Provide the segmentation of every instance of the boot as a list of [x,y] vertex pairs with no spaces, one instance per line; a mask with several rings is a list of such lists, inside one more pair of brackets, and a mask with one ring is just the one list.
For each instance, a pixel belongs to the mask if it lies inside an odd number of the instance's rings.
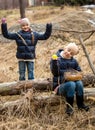
[[74,113],[73,108],[74,97],[67,97],[66,99],[67,103],[67,107],[66,112],[69,116],[73,114]]
[[89,106],[85,105],[84,102],[83,95],[80,96],[76,95],[76,98],[78,109],[82,110],[83,108],[86,112],[87,111],[89,110]]

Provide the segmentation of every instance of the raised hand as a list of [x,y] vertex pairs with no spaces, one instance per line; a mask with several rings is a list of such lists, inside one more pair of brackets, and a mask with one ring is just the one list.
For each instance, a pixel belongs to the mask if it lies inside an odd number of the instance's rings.
[[6,18],[2,18],[1,21],[2,23],[6,23]]

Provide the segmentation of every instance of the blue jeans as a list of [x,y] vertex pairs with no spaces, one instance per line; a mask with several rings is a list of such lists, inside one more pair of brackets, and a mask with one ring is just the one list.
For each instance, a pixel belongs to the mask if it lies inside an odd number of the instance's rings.
[[26,79],[25,72],[26,74],[26,69],[27,67],[28,75],[28,80],[30,80],[34,79],[34,62],[28,61],[20,61],[18,62],[19,70],[19,80],[25,80]]
[[67,81],[69,82],[62,83],[59,88],[58,91],[58,95],[61,95],[65,97],[74,97],[75,94],[79,96],[83,95],[83,85],[82,81]]

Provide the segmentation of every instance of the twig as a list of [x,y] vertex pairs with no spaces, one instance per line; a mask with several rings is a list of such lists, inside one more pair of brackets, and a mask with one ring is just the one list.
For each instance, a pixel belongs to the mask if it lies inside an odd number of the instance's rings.
[[92,36],[94,32],[90,32],[92,33],[86,38],[83,40],[86,41],[88,39]]

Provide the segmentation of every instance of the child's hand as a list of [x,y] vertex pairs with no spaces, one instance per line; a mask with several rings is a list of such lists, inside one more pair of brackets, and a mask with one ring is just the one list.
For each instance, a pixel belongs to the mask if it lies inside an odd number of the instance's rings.
[[6,18],[2,18],[1,21],[2,23],[6,23]]
[[52,23],[48,23],[45,25],[49,26],[52,26]]
[[53,24],[50,22],[46,23],[49,24]]
[[51,21],[50,23],[46,23],[49,25],[52,25]]
[[58,58],[58,57],[55,53],[53,56],[52,54],[52,59],[55,60],[59,59]]

